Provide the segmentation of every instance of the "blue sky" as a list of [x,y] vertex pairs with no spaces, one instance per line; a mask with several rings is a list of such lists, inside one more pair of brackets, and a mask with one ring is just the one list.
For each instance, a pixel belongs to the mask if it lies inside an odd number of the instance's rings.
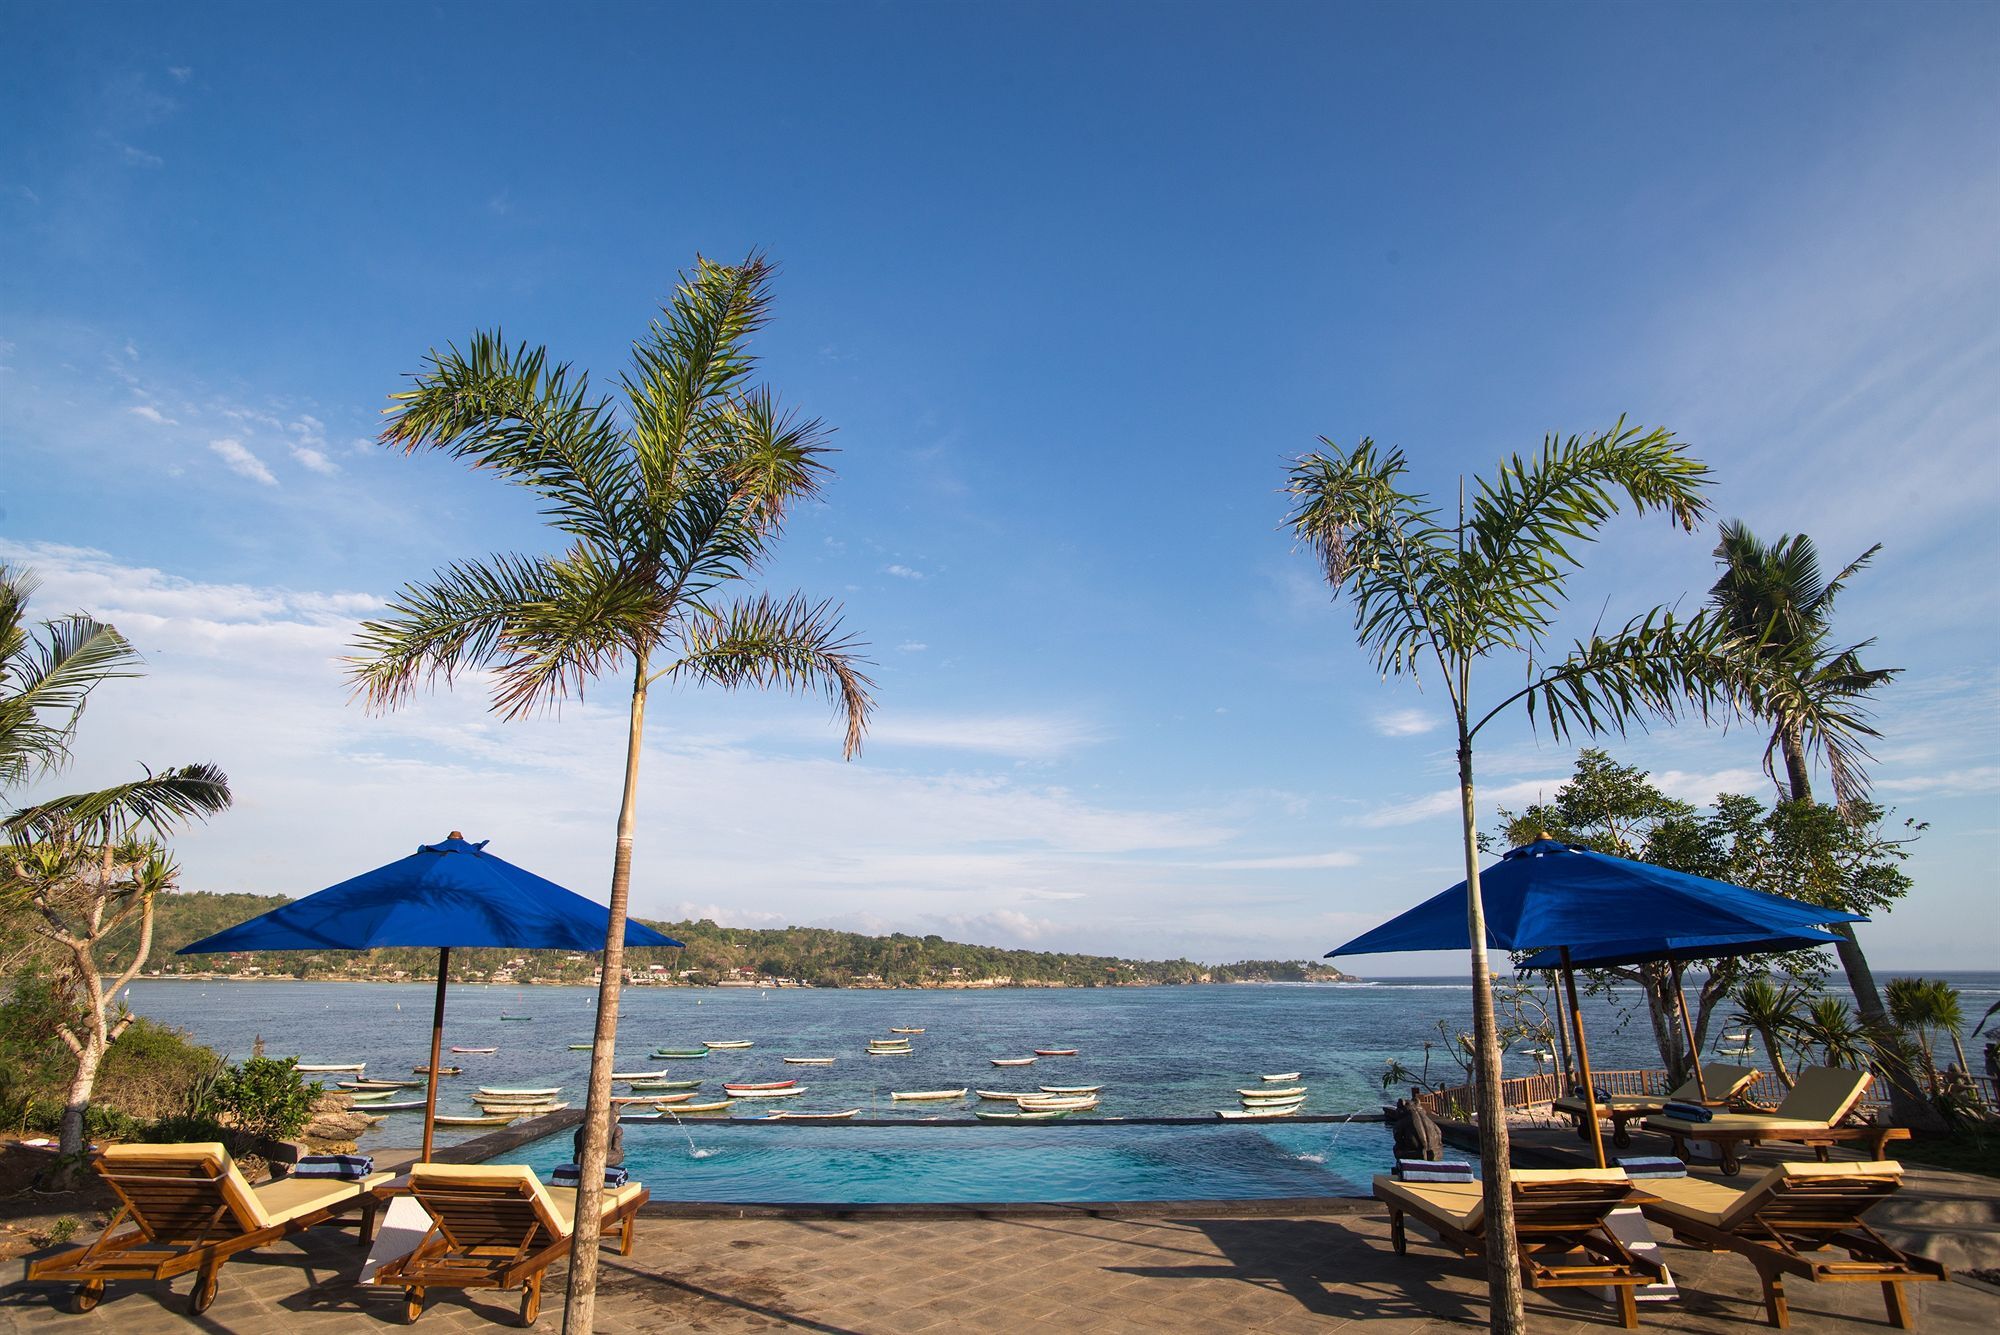
[[[399,459],[369,444],[386,396],[431,346],[495,324],[609,379],[680,266],[762,247],[783,265],[765,372],[785,399],[837,426],[839,484],[792,528],[770,583],[839,599],[879,665],[881,719],[862,761],[844,766],[823,706],[771,697],[676,696],[656,708],[645,765],[636,901],[642,913],[923,931],[997,943],[1218,959],[1316,954],[1457,878],[1442,701],[1374,676],[1282,525],[1285,461],[1322,436],[1400,443],[1440,495],[1508,452],[1629,417],[1675,430],[1715,469],[1715,509],[1767,533],[1810,531],[1830,558],[1886,547],[1845,597],[1838,629],[1907,674],[1881,702],[1878,791],[1929,826],[1909,903],[1863,937],[1885,968],[1988,965],[2000,944],[1990,880],[2000,846],[1995,423],[2000,423],[1999,10],[1936,6],[740,6],[527,8],[11,7],[0,18],[0,424],[0,557],[41,571],[45,613],[84,607],[117,621],[150,655],[151,675],[98,698],[71,783],[205,757],[233,774],[238,808],[179,844],[191,887],[305,892],[457,827],[580,889],[602,893],[622,740],[614,685],[549,721],[503,727],[468,690],[380,720],[347,705],[333,658],[386,593],[453,557],[543,541],[524,499],[441,461]],[[1612,525],[1576,583],[1576,629],[1706,590],[1714,537],[1629,518]],[[1678,727],[1610,744],[1681,797],[1767,790],[1758,732]],[[1485,743],[1482,816],[1553,790],[1574,754],[1510,723]],[[1383,973],[1452,968],[1442,956],[1361,962]]]

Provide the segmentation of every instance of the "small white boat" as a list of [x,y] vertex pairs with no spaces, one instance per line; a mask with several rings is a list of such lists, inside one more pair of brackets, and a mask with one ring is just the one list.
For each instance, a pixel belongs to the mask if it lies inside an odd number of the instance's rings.
[[975,1109],[974,1114],[980,1121],[1000,1123],[1036,1123],[1060,1120],[1068,1115],[1067,1110],[1013,1111],[1004,1111]]
[[754,1041],[744,1040],[709,1041],[703,1040],[702,1047],[712,1050],[723,1050],[746,1049],[754,1047]]
[[1226,1120],[1255,1120],[1272,1119],[1290,1116],[1297,1112],[1297,1104],[1289,1104],[1274,1107],[1237,1110],[1216,1110],[1218,1118]]
[[656,1097],[649,1100],[656,1108],[665,1109],[671,1106],[693,1102],[696,1096],[691,1093],[683,1093]]
[[808,1091],[806,1087],[796,1086],[787,1088],[734,1090],[728,1091],[731,1097],[735,1099],[764,1098],[781,1098],[801,1096]]
[[926,1033],[925,1029],[921,1027],[904,1027],[890,1026],[890,1033],[912,1035],[916,1035]]
[[1292,1072],[1260,1075],[1260,1080],[1267,1083],[1288,1083],[1298,1081],[1301,1077],[1301,1072],[1296,1071]]
[[835,1063],[835,1057],[782,1057],[782,1061],[787,1064],[819,1066],[829,1066]]
[[551,1097],[561,1092],[561,1087],[479,1087],[476,1091],[477,1097],[499,1099],[522,1098],[544,1098]]
[[907,1046],[899,1047],[876,1047],[871,1045],[868,1050],[868,1055],[912,1055],[913,1050]]
[[780,1111],[765,1115],[762,1120],[785,1121],[832,1121],[853,1119],[860,1111],[859,1107],[845,1110],[812,1112],[794,1111]]
[[1274,1098],[1306,1094],[1305,1086],[1290,1086],[1288,1087],[1240,1089],[1236,1091],[1240,1096],[1247,1098]]
[[375,1114],[393,1111],[407,1111],[421,1109],[425,1106],[426,1100],[419,1099],[395,1102],[369,1102],[357,1110],[369,1114]]
[[1240,1101],[1245,1108],[1256,1108],[1297,1107],[1305,1102],[1305,1095],[1294,1095],[1267,1099],[1255,1098],[1245,1098]]
[[347,1072],[360,1073],[365,1071],[367,1062],[347,1063],[323,1063],[311,1064],[300,1062],[295,1064],[295,1070],[304,1073],[342,1073]]
[[1096,1096],[1066,1097],[1053,1097],[1026,1098],[1019,1100],[1018,1105],[1023,1111],[1085,1111],[1094,1109],[1100,1104]]
[[497,1046],[452,1046],[449,1051],[455,1054],[495,1054],[498,1050]]
[[722,1111],[733,1106],[734,1099],[723,1099],[702,1103],[691,1103],[678,1106],[671,1110],[671,1115],[706,1113]]
[[438,1126],[480,1127],[505,1126],[518,1119],[519,1114],[509,1112],[475,1116],[453,1116],[440,1114],[433,1119]]
[[395,1091],[383,1090],[381,1091],[347,1091],[351,1103],[363,1107],[374,1105],[390,1099]]
[[966,1088],[944,1090],[905,1092],[891,1092],[892,1101],[943,1101],[961,1099],[968,1093]]
[[995,1067],[1020,1067],[1034,1064],[1038,1059],[1032,1056],[1024,1058],[989,1059]]
[[666,1069],[654,1071],[642,1071],[612,1072],[611,1079],[615,1082],[624,1082],[643,1081],[666,1078],[669,1073]]
[[1022,1099],[1042,1097],[1042,1093],[1038,1091],[1014,1092],[991,1091],[982,1089],[975,1091],[978,1097],[983,1100],[1016,1102]]
[[1105,1087],[1100,1084],[1092,1085],[1068,1086],[1039,1086],[1040,1091],[1045,1094],[1054,1095],[1076,1095],[1097,1094]]
[[536,1104],[510,1104],[480,1105],[488,1115],[498,1115],[504,1113],[517,1117],[536,1116],[566,1109],[571,1105],[567,1101]]

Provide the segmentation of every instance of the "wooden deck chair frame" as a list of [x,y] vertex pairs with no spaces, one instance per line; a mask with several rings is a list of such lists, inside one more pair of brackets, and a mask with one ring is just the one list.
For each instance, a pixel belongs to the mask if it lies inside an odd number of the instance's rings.
[[318,1208],[265,1224],[254,1193],[219,1143],[178,1146],[119,1146],[93,1160],[94,1167],[119,1200],[119,1209],[96,1241],[28,1263],[27,1282],[76,1283],[70,1310],[87,1313],[100,1304],[108,1280],[169,1280],[191,1271],[198,1272],[188,1311],[196,1316],[206,1311],[217,1295],[220,1267],[234,1255],[260,1247],[364,1206],[364,1182],[328,1184],[352,1186],[353,1191]]
[[[1609,1101],[1598,1099],[1596,1105],[1599,1117],[1612,1122],[1614,1146],[1628,1149],[1632,1142],[1630,1122],[1662,1114],[1668,1101],[1697,1101],[1700,1096],[1695,1081],[1691,1078],[1679,1087],[1660,1096],[1611,1095]],[[1754,1068],[1718,1064],[1704,1065],[1703,1073],[1711,1092],[1708,1107],[1729,1107],[1755,1084],[1761,1073]],[[1564,1097],[1552,1101],[1553,1112],[1569,1119],[1579,1139],[1587,1142],[1591,1140],[1582,1099]]]
[[[1910,1139],[1908,1129],[1864,1123],[1842,1125],[1857,1112],[1873,1078],[1869,1072],[1847,1072],[1838,1068],[1808,1068],[1800,1073],[1791,1095],[1771,1114],[1729,1114],[1709,1123],[1686,1122],[1657,1115],[1646,1117],[1641,1127],[1668,1136],[1678,1157],[1688,1158],[1690,1141],[1707,1141],[1720,1150],[1720,1170],[1725,1177],[1741,1173],[1743,1150],[1767,1142],[1800,1144],[1812,1150],[1818,1161],[1827,1163],[1831,1147],[1837,1144],[1864,1144],[1871,1159],[1883,1160],[1888,1143]],[[1804,1090],[1807,1079],[1834,1070],[1854,1079],[1853,1087],[1831,1117],[1812,1119],[1784,1112]]]
[[[543,1282],[548,1266],[571,1250],[572,1238],[547,1192],[530,1171],[506,1166],[481,1170],[481,1166],[429,1165],[412,1170],[409,1191],[432,1217],[432,1226],[411,1253],[384,1264],[373,1282],[404,1288],[407,1321],[419,1320],[428,1288],[523,1290],[518,1316],[523,1326],[533,1325],[539,1314]],[[643,1187],[606,1210],[603,1221],[604,1236],[616,1235],[620,1255],[631,1254],[638,1210],[651,1196]]]
[[[1632,1196],[1632,1184],[1623,1177],[1588,1178],[1555,1170],[1515,1170],[1529,1179],[1515,1181],[1513,1193],[1518,1257],[1524,1284],[1529,1288],[1608,1287],[1615,1292],[1621,1325],[1628,1330],[1638,1327],[1636,1288],[1663,1280],[1662,1265],[1633,1253],[1609,1229],[1606,1216]],[[1382,1192],[1378,1186],[1376,1196],[1390,1207],[1391,1245],[1398,1256],[1408,1255],[1406,1214],[1435,1233],[1443,1246],[1469,1256],[1485,1255],[1483,1218],[1470,1228],[1440,1213],[1424,1210],[1404,1197]],[[1581,1254],[1585,1260],[1564,1260]]]
[[[1786,1165],[1773,1170],[1766,1180],[1743,1189],[1746,1198],[1742,1218],[1714,1224],[1688,1217],[1657,1198],[1642,1206],[1648,1218],[1667,1226],[1681,1244],[1708,1251],[1730,1250],[1746,1258],[1759,1272],[1770,1326],[1790,1327],[1784,1277],[1792,1274],[1816,1283],[1880,1283],[1890,1324],[1900,1329],[1912,1328],[1911,1310],[1903,1288],[1906,1283],[1944,1281],[1950,1276],[1944,1264],[1896,1248],[1868,1225],[1861,1216],[1900,1187],[1899,1173],[1865,1171],[1877,1165],[1839,1165],[1835,1173],[1804,1175],[1795,1170],[1818,1165]],[[1808,1254],[1836,1248],[1847,1251],[1848,1261],[1819,1260]]]

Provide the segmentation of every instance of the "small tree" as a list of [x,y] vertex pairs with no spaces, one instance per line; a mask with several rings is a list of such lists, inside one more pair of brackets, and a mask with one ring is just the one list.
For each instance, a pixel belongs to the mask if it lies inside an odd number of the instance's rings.
[[[1350,453],[1332,446],[1299,459],[1290,472],[1291,530],[1318,557],[1330,586],[1352,597],[1356,638],[1386,676],[1434,666],[1455,720],[1472,979],[1478,1110],[1488,1237],[1486,1252],[1494,1329],[1515,1333],[1524,1327],[1509,1170],[1509,1141],[1499,1083],[1500,1059],[1480,884],[1472,744],[1487,724],[1520,706],[1558,738],[1622,727],[1646,714],[1669,715],[1685,700],[1706,708],[1716,694],[1727,659],[1721,626],[1702,617],[1686,623],[1660,607],[1609,635],[1594,634],[1551,663],[1543,652],[1580,547],[1617,511],[1620,494],[1639,511],[1661,510],[1690,532],[1704,513],[1705,470],[1663,430],[1643,432],[1622,421],[1595,437],[1547,438],[1538,458],[1510,457],[1451,525],[1422,497],[1403,490],[1404,456],[1365,439]],[[1503,655],[1524,655],[1523,685],[1506,688],[1492,705],[1474,699],[1474,667]]]

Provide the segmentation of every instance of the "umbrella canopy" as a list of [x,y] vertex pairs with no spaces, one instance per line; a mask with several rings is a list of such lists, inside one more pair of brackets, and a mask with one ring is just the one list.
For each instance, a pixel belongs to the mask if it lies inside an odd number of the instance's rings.
[[[608,908],[484,851],[487,841],[470,842],[455,833],[440,843],[420,846],[415,853],[317,892],[182,948],[179,954],[324,949],[360,950],[380,947],[494,947],[599,951],[604,947],[609,919]],[[683,944],[639,923],[627,921],[624,942],[629,947]]]
[[[1510,851],[1480,877],[1489,948],[1515,951],[1568,946],[1578,964],[1586,948],[1667,936],[1691,943],[1699,938],[1760,937],[1836,921],[1866,921],[1859,915],[1545,839]],[[1462,881],[1394,919],[1328,952],[1326,956],[1469,948],[1466,883]]]
[[[1788,931],[1762,934],[1687,936],[1669,935],[1610,942],[1570,950],[1571,967],[1593,968],[1661,961],[1678,962],[1800,950],[1834,944],[1842,939],[1835,934],[1809,927],[1797,927]],[[1518,964],[1521,970],[1543,970],[1563,967],[1560,949],[1543,949]]]
[[[602,951],[610,925],[608,908],[484,851],[487,841],[469,842],[456,830],[443,841],[185,946],[177,954],[427,946],[440,950],[421,1158],[432,1155],[449,951],[453,946]],[[628,919],[623,937],[627,946],[682,946],[681,942]]]

